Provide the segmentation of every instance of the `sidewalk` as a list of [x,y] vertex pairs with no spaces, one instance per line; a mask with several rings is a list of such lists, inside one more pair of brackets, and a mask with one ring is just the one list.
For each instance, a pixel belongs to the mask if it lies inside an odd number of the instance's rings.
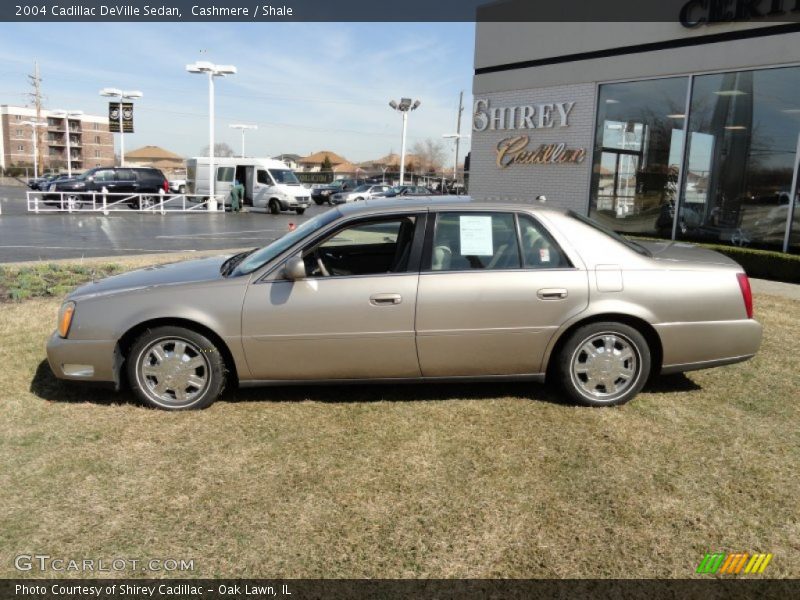
[[800,285],[759,279],[751,279],[750,280],[752,291],[757,294],[761,293],[765,294],[774,295],[796,300],[800,300]]

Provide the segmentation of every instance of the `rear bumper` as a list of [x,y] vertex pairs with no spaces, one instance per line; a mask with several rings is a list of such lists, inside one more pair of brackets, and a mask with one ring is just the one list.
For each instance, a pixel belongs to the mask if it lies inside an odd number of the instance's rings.
[[118,355],[115,341],[95,340],[73,340],[61,338],[57,333],[53,333],[48,342],[46,347],[48,362],[51,369],[57,378],[82,381],[118,382]]
[[662,373],[671,373],[708,368],[745,361],[753,357],[759,349],[763,333],[761,324],[751,319],[744,320],[685,323],[667,323],[654,326],[661,340],[663,350]]

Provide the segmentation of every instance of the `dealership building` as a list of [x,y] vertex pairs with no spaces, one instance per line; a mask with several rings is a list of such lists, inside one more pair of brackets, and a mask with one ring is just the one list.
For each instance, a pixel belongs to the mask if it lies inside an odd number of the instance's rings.
[[[800,166],[800,25],[760,19],[756,10],[746,20],[734,21],[712,13],[714,2],[687,1],[673,22],[602,23],[481,22],[477,23],[470,177],[470,195],[480,200],[544,203],[586,214],[620,232],[800,252],[800,210],[797,179]],[[776,0],[766,3],[765,11],[782,4]]]

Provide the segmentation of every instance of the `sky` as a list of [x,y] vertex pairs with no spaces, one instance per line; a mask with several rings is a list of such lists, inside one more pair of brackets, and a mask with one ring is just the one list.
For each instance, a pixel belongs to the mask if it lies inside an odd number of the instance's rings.
[[145,145],[157,145],[187,157],[199,154],[208,144],[208,78],[187,73],[184,66],[199,59],[238,67],[237,75],[216,80],[216,142],[227,142],[238,154],[241,144],[241,132],[228,128],[231,123],[255,124],[259,130],[246,133],[246,153],[251,156],[272,156],[283,153],[307,154],[329,149],[356,163],[400,151],[402,117],[388,106],[389,100],[407,96],[421,101],[420,107],[409,116],[407,146],[429,138],[441,142],[452,165],[453,141],[442,139],[443,134],[455,133],[459,91],[465,91],[462,133],[469,133],[475,23],[72,23],[12,24],[3,22],[0,26],[0,104],[29,105],[27,75],[33,72],[35,60],[39,62],[45,108],[74,110],[107,115],[107,100],[97,93],[103,86],[142,91],[144,98],[135,102],[135,133],[125,135],[126,152]]

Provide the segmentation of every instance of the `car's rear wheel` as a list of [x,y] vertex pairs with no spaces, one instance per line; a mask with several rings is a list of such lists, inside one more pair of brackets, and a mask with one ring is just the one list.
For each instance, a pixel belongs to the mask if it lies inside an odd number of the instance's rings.
[[313,201],[314,201],[316,205],[321,206],[324,202],[324,200],[322,199],[314,198]]
[[560,385],[573,401],[588,406],[608,406],[624,404],[638,394],[648,379],[651,367],[651,354],[647,341],[639,331],[623,323],[609,322],[596,322],[581,327],[570,335],[557,358],[557,372]]
[[150,208],[155,204],[155,197],[150,195],[140,195],[137,206],[139,210]]
[[165,326],[146,331],[134,343],[127,362],[128,378],[137,397],[149,406],[169,410],[185,410],[206,408],[220,396],[225,387],[226,373],[224,360],[215,344],[200,333],[182,327]]

